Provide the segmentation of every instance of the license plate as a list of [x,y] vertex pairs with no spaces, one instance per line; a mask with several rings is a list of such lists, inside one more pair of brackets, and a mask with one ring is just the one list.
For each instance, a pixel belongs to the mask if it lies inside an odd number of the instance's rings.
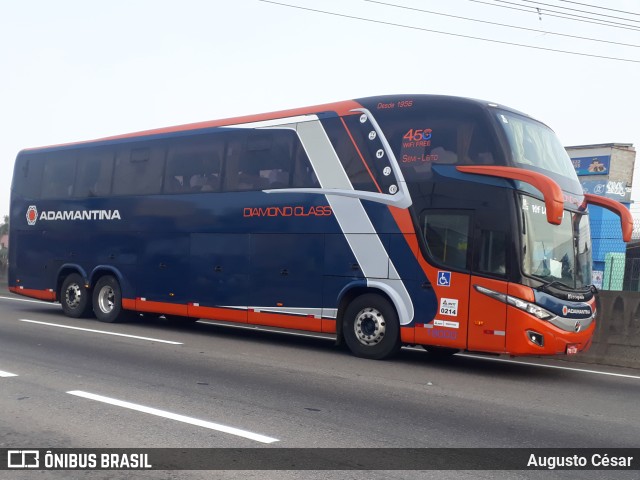
[[566,354],[569,355],[574,355],[578,353],[578,346],[574,345],[568,345],[566,349]]

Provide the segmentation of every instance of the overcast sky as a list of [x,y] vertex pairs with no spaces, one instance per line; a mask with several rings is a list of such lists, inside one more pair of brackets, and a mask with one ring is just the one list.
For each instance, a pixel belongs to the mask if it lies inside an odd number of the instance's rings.
[[[458,95],[494,101],[528,113],[551,126],[565,145],[621,142],[640,146],[640,48],[590,41],[473,22],[419,11],[415,8],[531,29],[640,45],[640,16],[595,9],[563,0],[526,1],[470,0],[385,0],[412,10],[359,0],[280,0],[287,4],[341,14],[337,16],[253,0],[111,0],[107,2],[80,0],[0,0],[0,215],[8,214],[11,176],[15,155],[23,148],[83,140],[152,128],[277,110],[374,95],[424,93]],[[629,19],[612,21],[638,27],[615,28],[551,17],[561,6]],[[585,0],[581,2],[640,14],[640,0]],[[574,55],[464,38],[460,35],[630,60],[634,62]],[[640,202],[640,185],[635,185],[633,197]],[[531,11],[531,6],[540,6],[541,14]],[[588,14],[564,10],[572,16]],[[526,12],[504,7],[529,8]],[[365,18],[379,23],[344,16]]]

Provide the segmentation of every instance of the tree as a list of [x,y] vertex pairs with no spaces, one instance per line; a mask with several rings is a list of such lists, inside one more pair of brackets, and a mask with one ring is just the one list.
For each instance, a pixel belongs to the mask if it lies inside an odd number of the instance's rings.
[[1,223],[0,226],[0,236],[7,234],[9,229],[9,216],[5,214],[2,225]]

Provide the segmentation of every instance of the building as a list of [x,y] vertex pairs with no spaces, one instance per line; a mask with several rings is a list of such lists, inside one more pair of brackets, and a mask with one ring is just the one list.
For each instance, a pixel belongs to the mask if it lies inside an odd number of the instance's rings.
[[[566,147],[582,185],[584,192],[607,197],[618,201],[630,208],[632,183],[636,152],[632,144],[612,143]],[[625,276],[626,245],[621,239],[622,235],[619,218],[608,210],[594,206],[589,207],[592,240],[593,274],[593,284],[600,288],[608,290],[622,290]]]

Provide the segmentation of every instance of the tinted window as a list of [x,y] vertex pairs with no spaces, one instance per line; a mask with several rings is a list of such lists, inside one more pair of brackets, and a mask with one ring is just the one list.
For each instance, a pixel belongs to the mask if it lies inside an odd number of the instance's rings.
[[297,137],[294,139],[295,147],[294,169],[291,187],[298,188],[319,188],[320,185],[311,165],[310,161],[305,150]]
[[297,136],[295,132],[290,130],[270,130],[264,132],[258,130],[236,135],[230,142],[226,162],[225,191],[234,191],[263,190],[272,189],[286,188],[291,187],[293,167],[293,156],[296,152]]
[[179,139],[171,143],[168,151],[167,164],[164,182],[164,193],[212,192],[219,191],[221,187],[222,159],[225,151],[225,143],[223,135],[199,135]]
[[44,164],[44,154],[22,154],[17,158],[16,163],[12,187],[14,195],[24,198],[37,199],[40,195]]
[[470,216],[466,213],[446,212],[427,212],[422,213],[421,219],[422,231],[430,255],[437,262],[451,268],[463,270],[468,269],[468,257]]
[[86,197],[105,196],[109,195],[111,188],[113,170],[114,154],[113,150],[107,149],[87,149],[79,151],[76,179],[74,190],[74,196],[79,197]]
[[496,141],[488,125],[487,120],[477,113],[439,108],[422,108],[404,112],[400,111],[380,113],[376,115],[407,180],[418,179],[431,174],[431,164],[505,165],[505,158],[496,147]]
[[60,152],[51,153],[46,156],[43,175],[41,198],[45,199],[70,197],[73,192],[76,164],[76,155],[74,151],[62,151]]
[[[359,124],[359,115],[349,116],[351,117],[339,118],[330,118],[322,121],[323,125],[349,179],[355,190],[375,192],[379,191],[367,167],[363,158],[363,151],[359,152],[354,145],[355,140],[354,135],[363,142],[361,138],[362,134]],[[348,125],[349,131],[345,125]]]
[[114,195],[133,195],[156,194],[160,193],[163,179],[165,150],[162,146],[145,144],[121,145],[116,154],[113,188]]
[[501,276],[506,274],[507,266],[506,261],[507,253],[507,237],[505,232],[490,230],[481,230],[480,239],[480,246],[476,271]]

